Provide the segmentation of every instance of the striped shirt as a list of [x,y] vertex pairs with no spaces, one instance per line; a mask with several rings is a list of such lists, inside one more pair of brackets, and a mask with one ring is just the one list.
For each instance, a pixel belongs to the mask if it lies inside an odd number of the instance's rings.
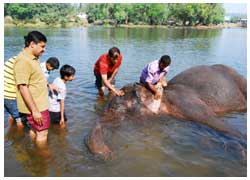
[[15,62],[16,62],[16,56],[15,56],[11,58],[4,63],[4,98],[7,99],[16,99],[16,86],[14,76],[14,70],[13,70]]

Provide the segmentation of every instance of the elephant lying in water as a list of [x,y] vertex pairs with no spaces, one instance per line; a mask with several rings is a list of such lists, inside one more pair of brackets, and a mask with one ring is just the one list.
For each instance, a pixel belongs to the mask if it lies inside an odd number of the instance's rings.
[[[247,108],[247,81],[233,69],[223,65],[213,65],[211,66],[197,66],[189,69],[179,74],[169,81],[167,86],[163,91],[160,107],[158,113],[161,115],[172,116],[179,119],[188,120],[198,122],[208,126],[218,131],[240,137],[247,137],[236,130],[226,125],[218,116],[230,112],[246,112]],[[102,126],[107,125],[120,123],[126,115],[134,116],[137,119],[146,116],[154,116],[148,105],[154,98],[151,92],[141,85],[137,83],[129,84],[123,87],[125,94],[123,97],[112,96],[108,101],[105,107],[104,114],[102,117],[100,122],[93,128],[88,137],[87,146],[92,153],[107,157],[111,151],[109,147],[105,143]]]

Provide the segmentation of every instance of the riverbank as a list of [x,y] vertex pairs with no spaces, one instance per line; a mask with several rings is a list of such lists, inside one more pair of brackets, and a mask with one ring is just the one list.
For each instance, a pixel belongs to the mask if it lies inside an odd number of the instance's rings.
[[78,20],[75,18],[71,18],[73,19],[65,21],[61,23],[46,24],[48,23],[43,22],[39,19],[29,20],[30,21],[20,20],[15,20],[11,17],[10,16],[6,16],[4,19],[4,26],[7,27],[21,27],[42,28],[50,27],[54,28],[75,27],[84,27],[88,26],[88,23],[85,21]]
[[119,25],[104,25],[84,24],[84,25],[76,23],[68,23],[65,25],[57,24],[51,25],[47,25],[47,24],[42,22],[40,23],[23,23],[21,22],[16,24],[10,23],[4,23],[4,26],[7,27],[31,27],[35,28],[40,27],[42,28],[47,27],[58,28],[65,27],[63,28],[76,27],[86,27],[95,26],[114,27],[135,28],[182,28],[201,29],[212,29],[229,28],[233,28],[242,27],[241,24],[233,23],[229,23],[214,25],[204,26],[206,25],[190,26],[177,26],[159,25],[127,25],[123,24]]
[[50,27],[55,28],[61,28],[78,27],[86,27],[89,25],[85,24],[71,22],[63,24],[47,24],[43,22],[34,23],[30,22],[17,22],[15,23],[4,23],[4,27],[23,27],[40,28]]
[[190,26],[183,26],[179,25],[181,26],[175,25],[128,25],[122,24],[123,25],[118,25],[115,27],[119,27],[134,28],[183,28],[200,29],[212,29],[227,28],[231,28],[242,27],[241,24],[237,23],[222,23],[224,24],[212,25],[206,25],[208,26],[204,25]]
[[5,22],[4,27],[22,27],[37,28],[44,28],[48,27],[57,28],[62,28],[77,27],[86,27],[89,25],[83,25],[75,23],[69,23],[65,25],[58,24],[50,25],[49,25],[45,23],[41,22],[42,23],[17,23],[19,24],[6,23]]
[[59,23],[55,24],[46,24],[46,23],[39,20],[27,22],[28,21],[23,21],[11,20],[5,19],[4,24],[5,27],[22,27],[41,28],[50,27],[55,28],[59,28],[64,27],[62,28],[77,27],[82,27],[97,26],[112,27],[116,27],[135,28],[182,28],[201,29],[211,29],[228,28],[232,28],[241,27],[243,26],[239,23],[223,23],[216,25],[202,25],[192,26],[172,25],[145,25],[125,24],[101,24],[103,25],[92,23],[93,24],[89,24],[85,22],[73,22],[75,21],[66,22],[62,24]]

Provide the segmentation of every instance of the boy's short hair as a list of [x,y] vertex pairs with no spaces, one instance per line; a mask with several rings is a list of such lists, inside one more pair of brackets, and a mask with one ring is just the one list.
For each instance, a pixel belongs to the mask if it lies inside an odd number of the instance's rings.
[[163,55],[160,59],[160,63],[161,63],[166,67],[170,65],[171,64],[171,60],[170,56],[166,55]]
[[66,64],[62,66],[60,70],[60,74],[62,79],[66,76],[69,77],[75,74],[75,71],[74,67],[73,67],[69,65]]
[[117,52],[120,56],[120,51],[117,47],[113,47],[109,49],[108,54],[111,58],[114,57],[115,52]]
[[42,32],[36,31],[32,31],[28,33],[27,36],[24,36],[25,43],[25,47],[28,47],[32,41],[36,43],[36,44],[40,42],[42,42],[46,43],[47,41],[46,36],[41,33]]
[[49,64],[50,64],[51,67],[55,69],[58,69],[60,65],[59,60],[55,57],[51,57],[45,62]]

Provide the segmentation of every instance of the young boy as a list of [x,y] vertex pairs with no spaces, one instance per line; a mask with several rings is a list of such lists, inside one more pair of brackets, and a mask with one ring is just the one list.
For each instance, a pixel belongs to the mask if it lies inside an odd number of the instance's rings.
[[53,123],[59,123],[62,128],[65,127],[65,121],[67,121],[67,118],[65,114],[64,107],[64,100],[66,97],[66,84],[69,80],[70,81],[74,80],[75,70],[72,66],[65,64],[67,65],[62,66],[60,70],[60,76],[62,77],[58,77],[53,81],[53,85],[55,85],[61,91],[52,93],[50,90],[49,95],[49,111],[52,124]]
[[55,57],[51,57],[45,62],[40,63],[42,70],[47,80],[48,80],[50,73],[52,70],[58,69],[60,65],[59,60]]
[[45,62],[40,63],[40,65],[45,76],[47,81],[47,85],[50,90],[50,91],[54,92],[52,91],[57,91],[58,93],[59,89],[57,87],[52,84],[48,83],[49,76],[51,71],[52,71],[59,68],[60,64],[59,60],[55,57],[51,57]]

